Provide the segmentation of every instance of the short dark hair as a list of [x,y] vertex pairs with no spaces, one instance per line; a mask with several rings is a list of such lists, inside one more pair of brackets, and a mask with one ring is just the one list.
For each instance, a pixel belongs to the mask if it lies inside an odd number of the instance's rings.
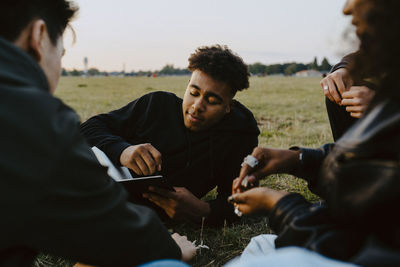
[[248,69],[248,65],[244,63],[243,59],[239,56],[231,51],[227,46],[215,45],[213,46],[204,46],[197,48],[195,52],[188,58],[189,64],[188,69],[191,71],[199,70],[209,75],[214,79],[228,84],[232,90],[233,95],[235,95],[237,91],[241,91],[249,87],[249,78],[250,74]]
[[57,40],[63,33],[74,15],[78,9],[77,5],[67,0],[1,0],[0,5],[0,36],[12,42],[14,42],[20,35],[25,27],[35,19],[42,19],[45,21],[50,39],[53,44],[56,44]]

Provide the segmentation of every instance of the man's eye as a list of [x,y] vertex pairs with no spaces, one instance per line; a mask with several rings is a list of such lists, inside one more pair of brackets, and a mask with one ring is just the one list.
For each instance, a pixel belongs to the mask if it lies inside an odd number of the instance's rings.
[[207,100],[208,103],[212,105],[215,105],[220,104],[220,100],[214,97],[209,97]]
[[197,96],[200,94],[195,90],[191,90],[190,93],[192,96]]

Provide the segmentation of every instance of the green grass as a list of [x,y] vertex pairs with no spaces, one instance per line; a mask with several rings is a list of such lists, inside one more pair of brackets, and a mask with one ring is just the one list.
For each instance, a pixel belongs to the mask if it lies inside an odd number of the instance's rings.
[[[252,77],[250,81],[250,89],[237,94],[235,98],[252,110],[258,122],[261,132],[259,139],[259,145],[278,148],[288,148],[294,145],[312,147],[317,147],[332,140],[331,134],[324,104],[324,97],[319,85],[320,78],[268,77]],[[61,79],[56,95],[77,111],[83,121],[96,114],[109,111],[120,107],[140,96],[149,92],[158,90],[173,92],[182,98],[189,77],[168,77],[150,78],[144,77],[122,78],[77,78],[67,77]],[[202,235],[205,244],[209,246],[210,250],[202,250],[190,264],[194,266],[220,266],[241,253],[252,236],[264,233],[270,233],[267,217],[254,217],[244,219],[236,225],[224,227],[220,229],[204,228]],[[309,191],[304,181],[288,175],[271,175],[262,181],[261,184],[276,189],[300,193],[312,202],[318,199]],[[170,226],[178,233],[187,235],[190,240],[200,240],[201,231],[200,226],[187,223],[183,223]],[[71,262],[62,260],[49,256],[41,255],[35,266],[71,266]],[[212,198],[216,192],[211,192],[207,197]]]

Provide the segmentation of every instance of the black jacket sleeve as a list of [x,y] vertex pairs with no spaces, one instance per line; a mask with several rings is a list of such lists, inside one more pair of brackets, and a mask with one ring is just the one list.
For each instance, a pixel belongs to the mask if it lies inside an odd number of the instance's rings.
[[331,73],[332,73],[337,70],[341,68],[348,68],[348,66],[353,59],[355,55],[355,53],[350,53],[352,54],[347,55],[341,59],[341,61],[333,66],[330,72]]
[[308,202],[299,194],[290,194],[280,199],[271,212],[269,218],[271,228],[278,234],[278,238],[274,241],[277,248],[289,246],[297,246],[306,248],[317,252],[329,257],[341,260],[348,261],[359,249],[365,237],[363,232],[352,229],[341,227],[336,224],[334,219],[330,216],[328,208],[324,202],[319,202],[312,204]]
[[136,127],[140,127],[142,120],[145,107],[148,100],[146,95],[131,102],[122,108],[106,113],[97,115],[89,119],[81,125],[81,132],[91,146],[95,146],[107,154],[113,163],[117,166],[121,166],[120,160],[120,156],[124,149],[131,145],[133,145],[126,140],[134,135]]
[[328,143],[330,144],[325,144],[319,148],[315,149],[294,147],[289,149],[296,150],[301,150],[301,157],[300,166],[296,171],[295,169],[294,175],[303,179],[307,181],[309,189],[314,193],[318,194],[318,179],[321,167],[323,161],[333,148],[335,143]]
[[[351,63],[352,60],[353,62],[355,55],[356,57],[357,52],[354,52],[343,57],[340,62],[334,65],[331,70],[330,73],[332,73],[337,70],[341,68],[348,68]],[[375,90],[377,89],[377,85],[372,82],[371,79],[361,79],[363,80],[358,80],[354,82],[354,85],[361,86],[365,86],[373,90]],[[365,77],[363,78],[367,78],[369,77]]]
[[[1,179],[2,210],[7,215],[2,218],[1,227],[2,231],[9,229],[7,233],[2,232],[2,237],[7,243],[30,248],[86,263],[101,266],[134,266],[144,262],[164,258],[181,258],[181,251],[156,215],[149,209],[127,202],[127,194],[121,186],[108,177],[104,168],[100,165],[79,131],[79,122],[74,112],[61,103],[53,102],[52,107],[41,112],[41,106],[25,107],[33,113],[34,125],[27,121],[26,128],[8,127],[14,129],[13,134],[20,137],[18,142],[12,142],[8,145],[4,144],[0,164],[6,167],[7,179]],[[49,115],[42,119],[44,113]]]

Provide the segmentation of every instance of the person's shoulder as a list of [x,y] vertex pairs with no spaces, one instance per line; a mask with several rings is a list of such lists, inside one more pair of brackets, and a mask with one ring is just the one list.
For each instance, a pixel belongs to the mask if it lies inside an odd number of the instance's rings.
[[13,150],[18,151],[22,148],[27,158],[35,158],[40,154],[42,159],[46,159],[47,163],[53,162],[62,155],[64,149],[69,147],[77,138],[81,138],[79,131],[79,119],[76,113],[59,99],[47,92],[36,88],[22,87],[16,90],[8,96],[2,108],[6,113],[1,112],[0,117],[0,123],[8,130],[5,136],[10,135],[15,137],[8,140],[7,146],[10,154],[13,154]]
[[79,133],[80,118],[77,113],[60,99],[46,92],[36,93],[34,97],[28,96],[25,102],[27,103],[26,108],[30,109],[34,113],[37,120],[41,122],[43,126],[43,130],[46,130],[48,134],[52,135],[56,139],[61,138],[65,142],[68,137]]
[[174,103],[181,103],[182,100],[173,93],[164,91],[155,91],[146,94],[140,97],[134,101],[133,102],[137,101],[145,105],[158,105],[156,106],[165,105],[170,105]]
[[[8,99],[6,106],[8,105],[8,110],[14,110],[15,116],[22,120],[30,118],[34,118],[36,123],[40,123],[41,122],[45,124],[59,119],[59,116],[65,117],[63,121],[72,121],[75,123],[79,122],[79,118],[75,112],[61,100],[48,92],[47,91],[32,87],[21,87],[12,94]],[[19,106],[14,106],[17,102]]]
[[255,120],[253,113],[244,105],[238,101],[237,100],[233,100],[233,105],[232,114],[233,114],[239,119],[246,119],[251,118]]
[[240,129],[247,129],[251,131],[259,132],[256,119],[255,118],[253,114],[248,108],[238,101],[234,100],[231,112],[228,116],[228,122],[229,120],[232,124],[236,126],[235,128],[239,130]]
[[180,98],[175,95],[174,93],[165,91],[155,91],[144,95],[142,97],[150,100],[165,101],[175,101]]

